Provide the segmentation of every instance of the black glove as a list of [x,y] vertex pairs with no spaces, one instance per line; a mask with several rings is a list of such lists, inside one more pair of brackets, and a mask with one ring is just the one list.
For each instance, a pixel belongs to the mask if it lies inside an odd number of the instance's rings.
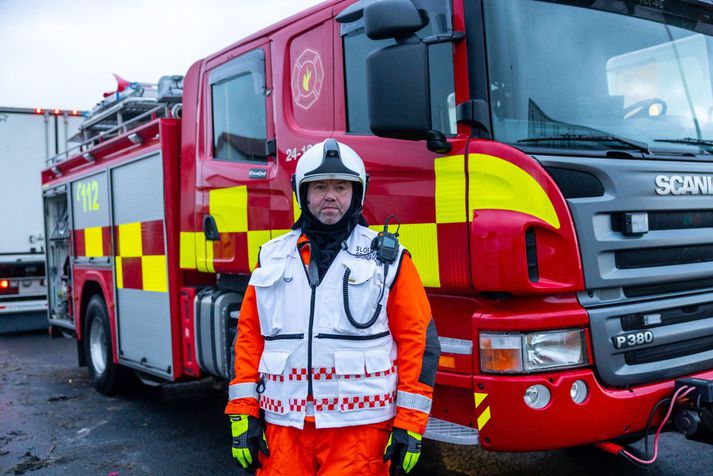
[[232,436],[232,455],[240,464],[244,470],[253,475],[257,468],[261,467],[258,458],[258,451],[269,457],[269,452],[264,432],[261,423],[257,418],[247,415],[230,415]]
[[396,475],[398,470],[402,470],[406,473],[410,472],[416,464],[420,456],[422,435],[414,432],[394,427],[391,435],[387,443],[383,459],[384,462],[391,459],[390,475]]

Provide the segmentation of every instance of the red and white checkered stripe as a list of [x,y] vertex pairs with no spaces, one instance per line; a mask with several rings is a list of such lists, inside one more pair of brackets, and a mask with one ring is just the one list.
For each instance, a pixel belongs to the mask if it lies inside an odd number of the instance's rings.
[[335,368],[313,368],[312,370],[313,380],[332,380],[335,376]]
[[350,375],[341,375],[337,378],[346,379],[356,379],[365,378],[380,377],[389,375],[397,371],[397,367],[394,363],[391,368],[384,371],[377,372],[371,373],[360,374]]
[[268,381],[283,382],[284,382],[284,375],[264,374],[262,374],[263,378]]
[[314,403],[316,412],[329,411],[333,411],[338,410],[339,398],[335,397],[333,398],[326,398],[316,399]]
[[260,407],[266,410],[282,414],[286,412],[282,404],[282,401],[275,399],[268,398],[261,395],[259,401]]
[[395,392],[386,394],[348,397],[341,398],[340,410],[352,410],[368,408],[384,407],[391,404],[395,401]]
[[[335,367],[327,368],[312,368],[312,378],[315,380],[352,379],[371,378],[386,376],[397,372],[397,367],[394,363],[391,368],[384,371],[363,374],[337,375]],[[308,375],[308,368],[291,368],[287,376],[288,381],[299,381],[306,380]],[[286,377],[283,375],[263,374],[264,378],[269,381],[284,382]]]
[[290,371],[289,375],[288,373],[288,379],[291,381],[297,381],[306,380],[307,378],[308,373],[306,368],[293,368]]
[[317,399],[314,403],[316,412],[344,410],[354,410],[370,408],[385,407],[394,403],[395,399],[395,392],[385,394],[348,397],[338,398],[340,397],[332,397]]
[[391,368],[384,371],[362,374],[340,375],[336,375],[336,368],[313,368],[312,370],[313,380],[349,379],[372,378],[386,376],[396,372],[398,367],[394,364]]
[[297,412],[299,412],[305,410],[306,408],[307,401],[304,399],[293,399],[291,398],[287,401],[289,401],[289,407],[290,411]]

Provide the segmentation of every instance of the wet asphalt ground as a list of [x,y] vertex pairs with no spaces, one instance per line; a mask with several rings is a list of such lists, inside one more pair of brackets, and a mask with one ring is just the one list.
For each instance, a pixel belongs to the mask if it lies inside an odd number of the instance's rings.
[[[77,366],[75,341],[62,338],[52,339],[43,333],[0,335],[0,474],[121,476],[128,475],[229,475],[238,473],[230,455],[229,427],[222,412],[227,396],[225,383],[209,379],[154,388],[137,385],[124,395],[109,398],[95,392],[90,384],[86,369]],[[666,434],[662,437],[659,460],[647,471],[637,469],[621,459],[589,447],[525,454],[489,453],[473,447],[462,447],[426,442],[419,466],[410,474],[417,476],[438,475],[615,475],[713,475],[713,446],[687,441],[679,435]]]

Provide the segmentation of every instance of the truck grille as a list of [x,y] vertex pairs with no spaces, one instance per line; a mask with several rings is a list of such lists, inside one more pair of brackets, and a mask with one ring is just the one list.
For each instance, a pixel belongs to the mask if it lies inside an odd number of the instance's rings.
[[[577,234],[586,289],[578,294],[579,300],[589,313],[592,346],[597,373],[605,384],[616,387],[625,387],[674,378],[711,368],[713,360],[713,219],[713,198],[709,195],[659,195],[656,191],[656,177],[661,176],[713,176],[710,162],[673,160],[641,160],[536,156],[547,169],[569,169],[596,178],[602,185],[605,193],[599,194],[565,196]],[[629,336],[636,337],[628,348],[623,342],[629,343]]]
[[673,283],[667,283],[642,286],[627,286],[623,288],[623,293],[626,298],[637,298],[655,295],[670,294],[675,294],[690,291],[713,289],[713,278],[706,279],[692,280]]
[[694,355],[703,352],[713,350],[713,336],[698,338],[661,347],[627,352],[625,354],[625,361],[627,365],[634,365],[659,362],[661,361]]
[[[713,293],[686,296],[589,309],[592,344],[597,372],[602,380],[608,385],[622,387],[652,382],[668,378],[674,378],[710,368],[713,361]],[[617,337],[639,332],[650,332],[653,338],[651,342],[627,348],[617,349],[614,343]]]
[[630,269],[698,263],[713,261],[713,245],[696,245],[692,246],[660,247],[646,249],[619,251],[615,252],[615,263],[617,269]]
[[[648,220],[649,230],[653,231],[660,230],[681,230],[697,228],[713,228],[713,211],[687,210],[686,211],[666,212],[648,212]],[[622,225],[624,217],[622,213],[616,213],[612,215],[612,229],[618,232],[622,232]]]

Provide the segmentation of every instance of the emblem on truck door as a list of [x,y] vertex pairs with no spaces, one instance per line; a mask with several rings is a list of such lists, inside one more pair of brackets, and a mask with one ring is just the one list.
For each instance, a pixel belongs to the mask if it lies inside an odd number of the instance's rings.
[[299,56],[294,65],[291,83],[294,103],[306,111],[318,100],[321,90],[324,77],[324,71],[321,59],[319,53],[310,49],[305,49]]

